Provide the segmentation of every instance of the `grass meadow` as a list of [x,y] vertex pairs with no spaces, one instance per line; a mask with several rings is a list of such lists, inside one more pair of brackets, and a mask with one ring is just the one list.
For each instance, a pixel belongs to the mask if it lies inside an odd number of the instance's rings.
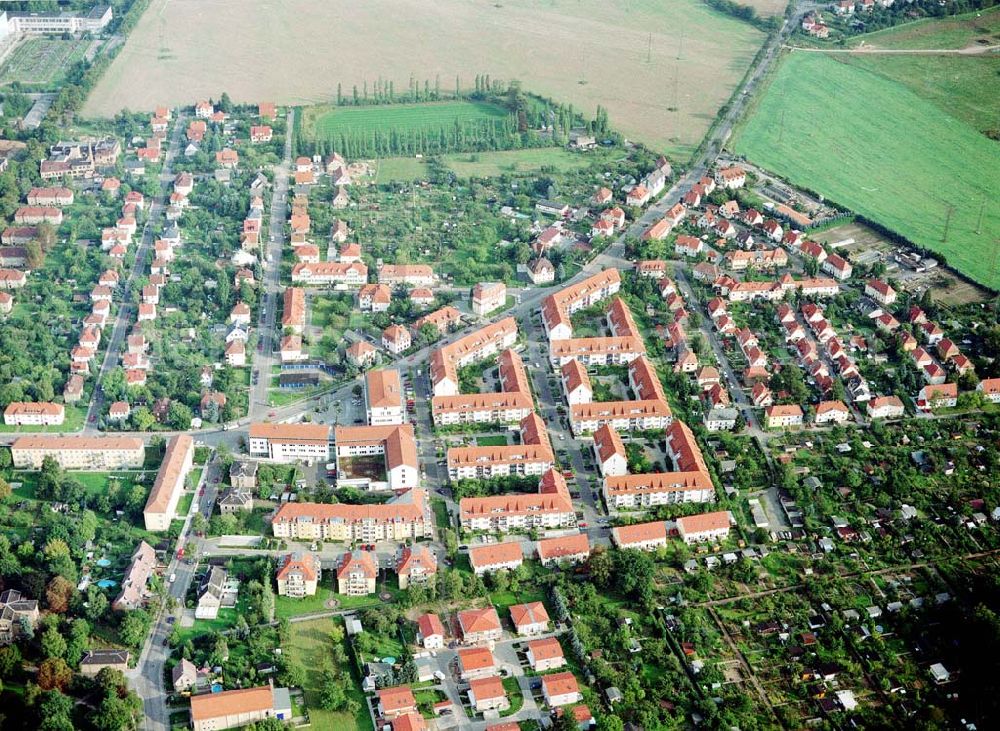
[[[581,155],[562,148],[552,147],[490,152],[459,153],[441,156],[440,162],[460,178],[479,178],[494,177],[506,174],[517,174],[534,173],[550,167],[562,171],[569,171],[588,167],[594,160],[593,155]],[[412,157],[393,157],[379,160],[377,164],[376,182],[380,183],[404,180],[426,179],[429,174],[426,160]]]
[[732,147],[752,161],[879,222],[924,247],[945,255],[949,264],[975,280],[995,289],[1000,288],[1000,273],[995,265],[996,238],[1000,235],[1000,207],[996,203],[1000,182],[1000,153],[997,144],[900,83],[858,67],[838,62],[826,54],[793,52],[783,60],[754,111],[737,135]]
[[502,108],[493,104],[462,101],[447,101],[434,103],[386,105],[382,106],[342,107],[323,105],[306,109],[303,123],[303,136],[309,139],[337,139],[340,134],[363,134],[375,131],[406,130],[418,130],[437,131],[443,128],[449,129],[457,122],[461,123],[492,119],[501,120],[508,116],[508,112]]
[[356,680],[346,687],[347,694],[358,701],[358,710],[355,714],[327,711],[319,707],[319,699],[324,668],[331,662],[330,650],[330,635],[337,619],[329,617],[291,624],[291,635],[289,646],[284,649],[293,662],[300,664],[306,670],[306,682],[303,688],[304,698],[310,714],[311,728],[321,731],[369,731],[373,728],[364,697]]

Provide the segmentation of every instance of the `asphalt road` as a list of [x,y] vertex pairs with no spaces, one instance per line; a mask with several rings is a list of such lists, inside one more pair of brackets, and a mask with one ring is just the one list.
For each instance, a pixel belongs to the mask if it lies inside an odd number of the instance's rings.
[[[216,499],[217,487],[216,479],[219,475],[219,464],[213,460],[204,469],[201,482],[195,486],[195,496],[180,535],[174,545],[163,575],[167,581],[167,594],[175,600],[178,608],[173,611],[164,608],[154,618],[153,628],[142,650],[135,668],[128,673],[129,680],[143,702],[145,719],[144,725],[145,731],[166,731],[170,729],[168,708],[166,702],[167,694],[164,688],[164,677],[167,661],[171,651],[165,644],[172,630],[172,620],[178,622],[184,607],[184,599],[193,580],[197,564],[197,556],[201,553],[202,543],[201,539],[194,538],[196,550],[182,560],[177,558],[177,550],[189,542],[191,520],[198,511],[206,517],[210,516]],[[206,494],[200,494],[203,488]]]
[[258,324],[258,351],[252,355],[253,372],[257,374],[257,383],[252,385],[250,393],[249,414],[252,420],[261,420],[269,412],[267,391],[271,380],[271,366],[276,363],[275,351],[280,345],[281,335],[280,328],[276,328],[278,303],[282,289],[280,282],[280,273],[287,216],[287,200],[292,151],[292,134],[295,112],[292,108],[287,115],[287,131],[282,163],[275,169],[271,205],[270,234],[269,241],[264,242],[265,257],[262,263],[263,273],[262,302],[263,313]]
[[181,146],[181,134],[185,128],[186,114],[180,112],[175,119],[160,178],[160,189],[156,197],[151,201],[149,213],[143,229],[132,267],[124,283],[119,284],[122,298],[103,361],[96,377],[94,392],[88,411],[84,427],[84,432],[97,432],[97,422],[102,412],[105,401],[101,385],[108,372],[118,366],[123,346],[137,310],[130,300],[135,281],[147,264],[150,249],[154,240],[160,232],[165,200],[169,196],[173,182],[172,164]]

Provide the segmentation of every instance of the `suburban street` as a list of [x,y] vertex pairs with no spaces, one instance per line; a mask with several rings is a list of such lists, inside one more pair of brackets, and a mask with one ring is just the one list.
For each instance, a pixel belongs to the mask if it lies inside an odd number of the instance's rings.
[[[129,672],[128,676],[144,705],[146,731],[166,731],[170,730],[169,711],[166,703],[167,691],[164,687],[164,675],[170,652],[166,642],[172,631],[173,625],[179,618],[184,609],[184,600],[194,578],[202,548],[202,539],[194,538],[196,549],[193,554],[178,559],[178,550],[186,545],[191,537],[191,519],[200,511],[206,517],[210,516],[216,501],[219,464],[213,460],[203,470],[201,481],[193,487],[194,497],[189,512],[184,518],[184,527],[175,543],[163,575],[167,581],[167,595],[176,601],[177,609],[172,611],[165,607],[154,617],[152,630],[140,654],[136,667]],[[203,488],[206,494],[199,494]]]
[[149,252],[153,242],[160,233],[166,199],[169,195],[174,178],[172,164],[181,147],[182,134],[185,128],[186,114],[180,111],[175,119],[160,178],[160,187],[157,196],[152,200],[135,255],[133,265],[123,283],[119,281],[120,301],[115,321],[106,349],[104,358],[96,375],[93,397],[90,403],[84,426],[84,432],[97,432],[97,422],[104,408],[104,398],[101,384],[108,373],[118,366],[122,350],[136,313],[136,307],[131,301],[135,280],[142,275],[142,270],[148,264]]
[[292,108],[288,112],[286,121],[289,132],[286,136],[284,153],[281,164],[273,170],[273,182],[269,239],[263,242],[265,254],[262,264],[261,314],[258,326],[258,351],[252,355],[253,372],[258,374],[256,383],[251,382],[249,402],[249,419],[258,421],[269,411],[267,393],[271,378],[271,366],[276,362],[275,349],[280,345],[281,333],[276,314],[281,293],[280,274],[287,218],[287,200],[292,150],[292,130],[296,111]]

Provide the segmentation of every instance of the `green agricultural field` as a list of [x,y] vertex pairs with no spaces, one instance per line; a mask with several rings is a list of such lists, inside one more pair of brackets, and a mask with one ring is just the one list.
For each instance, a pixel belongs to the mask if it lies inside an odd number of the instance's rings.
[[[732,147],[753,161],[893,229],[919,245],[943,254],[951,266],[991,288],[1000,288],[1000,272],[993,266],[996,236],[1000,235],[1000,207],[995,204],[1000,186],[1000,151],[996,144],[904,86],[882,76],[839,62],[824,54],[798,52],[785,57],[748,122],[737,133]],[[945,240],[945,222],[950,211],[950,220]]]
[[996,88],[1000,77],[1000,56],[990,55],[975,56],[849,55],[835,55],[836,60],[879,75],[903,85],[947,114],[956,117],[980,132],[1000,130],[1000,93],[984,93],[984,89]]
[[53,40],[45,38],[28,38],[19,45],[5,62],[0,70],[0,85],[18,82],[29,86],[46,88],[55,87],[62,79],[71,65],[83,59],[90,42],[79,40]]
[[393,130],[421,130],[434,131],[451,128],[457,123],[467,123],[493,119],[499,121],[508,117],[508,112],[502,108],[492,104],[457,101],[434,103],[352,107],[332,107],[327,105],[305,109],[303,121],[303,136],[308,139],[338,139],[340,135],[367,134],[373,131],[387,132]]

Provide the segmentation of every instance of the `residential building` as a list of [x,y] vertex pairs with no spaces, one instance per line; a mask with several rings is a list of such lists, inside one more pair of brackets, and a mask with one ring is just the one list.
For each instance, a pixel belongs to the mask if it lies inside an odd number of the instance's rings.
[[393,324],[386,328],[383,332],[381,338],[382,346],[395,355],[399,355],[408,349],[412,343],[411,335],[407,329],[399,325]]
[[426,613],[417,618],[418,633],[417,638],[419,643],[424,649],[431,650],[440,649],[444,647],[446,634],[443,623],[437,615],[432,613]]
[[195,612],[196,619],[216,619],[221,608],[225,606],[231,607],[235,606],[238,581],[230,578],[227,571],[219,566],[211,566],[205,575],[199,587],[199,594]]
[[628,466],[625,448],[617,432],[609,424],[605,423],[594,432],[593,439],[593,447],[596,459],[602,476],[607,477],[618,476],[627,474]]
[[129,651],[125,650],[103,649],[88,650],[80,662],[80,674],[86,677],[94,678],[102,669],[109,668],[123,673],[128,672],[130,655]]
[[196,666],[190,661],[182,657],[172,671],[171,675],[173,688],[175,692],[181,693],[189,691],[195,688],[198,680],[198,672]]
[[432,352],[430,360],[430,375],[434,396],[455,396],[460,393],[457,369],[481,360],[489,358],[514,345],[517,337],[517,326],[514,317],[506,317],[497,322],[486,326]]
[[[448,305],[425,315],[419,318],[412,324],[411,329],[413,333],[419,333],[425,325],[431,325],[442,335],[446,334],[453,328],[457,327],[461,322],[462,315],[458,309],[450,305]],[[414,305],[419,303],[420,299],[412,297],[414,292],[419,292],[422,290],[411,290],[410,299],[414,301]],[[433,295],[429,300],[433,302]]]
[[884,396],[871,399],[867,405],[867,413],[870,419],[901,418],[905,415],[905,409],[901,400],[895,396]]
[[582,700],[582,695],[577,681],[572,672],[565,671],[557,673],[542,675],[542,686],[543,696],[547,705],[552,708],[574,704]]
[[557,637],[550,637],[531,641],[527,644],[527,658],[530,666],[535,672],[540,673],[560,668],[567,663],[561,646]]
[[392,290],[387,284],[365,284],[358,291],[358,305],[360,310],[378,313],[387,311],[391,307]]
[[44,458],[50,455],[63,470],[105,471],[142,468],[145,460],[145,446],[142,439],[133,437],[67,437],[38,435],[18,437],[11,446],[12,461],[15,468],[36,470],[41,468]]
[[9,645],[24,638],[26,630],[36,628],[40,616],[38,601],[25,597],[20,591],[9,589],[0,593],[0,646]]
[[918,408],[924,411],[929,411],[940,408],[956,407],[958,396],[958,386],[954,383],[944,383],[935,385],[931,384],[925,385],[920,391],[915,402]]
[[469,702],[472,708],[478,713],[485,713],[489,711],[502,711],[508,709],[510,704],[499,675],[477,679],[472,681],[468,690]]
[[681,538],[688,544],[707,541],[725,540],[729,536],[730,527],[734,522],[731,514],[726,510],[681,517],[677,521],[677,529]]
[[552,283],[555,279],[555,268],[547,258],[540,257],[530,262],[527,268],[528,276],[532,283],[536,285]]
[[554,456],[544,422],[533,412],[520,423],[521,445],[495,446],[454,447],[447,450],[447,463],[449,478],[454,481],[466,478],[485,478],[515,474],[525,476],[542,475],[554,465]]
[[437,571],[437,559],[428,547],[424,545],[405,546],[400,552],[396,567],[399,589],[404,590],[413,585],[425,585],[434,581]]
[[977,391],[981,392],[988,400],[994,403],[1000,403],[1000,378],[988,378],[980,381],[977,387]]
[[365,388],[364,392],[368,422],[371,426],[399,425],[405,423],[405,409],[403,399],[403,391],[399,371],[394,369],[369,370],[365,375]]
[[472,291],[471,300],[472,311],[482,317],[506,305],[507,292],[505,283],[499,282],[476,283]]
[[298,287],[286,287],[283,294],[283,309],[281,323],[282,328],[289,330],[295,334],[302,335],[306,322],[306,307],[305,290]]
[[293,266],[291,278],[293,283],[299,283],[308,284],[313,286],[326,285],[332,286],[336,289],[344,289],[352,287],[359,287],[367,282],[368,274],[368,269],[366,265],[360,262],[352,262],[348,263],[327,261],[317,263],[299,262]]
[[383,541],[403,542],[431,536],[433,524],[428,514],[426,494],[423,490],[411,489],[382,504],[363,505],[304,503],[291,502],[281,505],[272,520],[272,531],[275,537],[304,541],[319,540],[346,543],[375,543]]
[[769,406],[765,409],[766,423],[767,428],[771,429],[778,428],[785,428],[793,426],[802,426],[804,413],[799,405],[773,405]]
[[887,306],[892,304],[896,301],[897,293],[889,284],[878,279],[870,279],[866,281],[864,293],[883,306]]
[[537,494],[512,493],[492,496],[462,498],[459,503],[460,518],[463,529],[476,531],[480,530],[506,532],[521,530],[562,528],[574,525],[576,521],[574,508],[564,476],[550,467],[541,477]]
[[844,423],[850,419],[850,411],[846,405],[841,401],[837,400],[821,401],[816,407],[814,418],[814,422],[817,424],[833,423],[840,424]]
[[384,688],[377,691],[377,707],[379,715],[384,719],[392,720],[406,714],[417,712],[417,704],[411,688],[405,687],[394,687],[392,688]]
[[491,651],[485,647],[470,647],[458,649],[456,661],[459,674],[462,680],[466,682],[476,679],[496,675],[496,661]]
[[548,567],[554,564],[566,563],[577,564],[587,560],[590,554],[590,545],[588,535],[582,532],[570,535],[538,540],[536,544],[537,555],[542,565]]
[[141,608],[145,602],[147,584],[157,565],[157,561],[154,549],[144,541],[140,541],[124,574],[119,595],[112,604],[112,609],[116,611],[128,611]]
[[168,442],[165,454],[143,513],[146,530],[153,531],[163,531],[168,529],[175,515],[176,508],[185,485],[185,481],[193,466],[194,444],[192,437],[186,434],[174,435]]
[[496,544],[487,544],[470,547],[468,552],[470,564],[475,574],[480,576],[486,573],[504,570],[513,570],[523,565],[523,552],[520,543],[514,542]]
[[276,688],[269,686],[256,687],[196,695],[191,697],[190,706],[190,720],[193,731],[219,731],[223,729],[235,728],[273,717],[282,721],[290,721],[292,717],[292,708],[290,696],[287,688]]
[[322,577],[322,568],[319,556],[313,553],[296,551],[282,556],[278,562],[276,577],[278,595],[299,598],[315,595],[318,584]]
[[549,631],[550,619],[543,604],[538,601],[513,605],[509,609],[512,623],[519,636],[530,636],[544,633]]
[[378,566],[371,552],[357,550],[344,553],[339,560],[336,573],[338,593],[346,595],[357,596],[374,594],[376,590],[376,582],[378,574]]
[[230,483],[234,488],[250,490],[257,488],[257,483],[258,463],[250,460],[240,460],[232,462],[229,472]]
[[549,341],[572,338],[572,327],[569,316],[578,310],[592,305],[615,294],[620,290],[621,282],[619,270],[611,268],[596,274],[575,285],[566,288],[545,298],[542,303],[542,318]]
[[[419,480],[419,470],[417,448],[412,424],[381,426],[337,426],[334,431],[334,451],[338,464],[338,486],[350,485],[370,489],[385,489],[400,490],[417,487]],[[347,460],[359,457],[363,458],[380,455],[385,459],[385,481],[378,480],[366,475],[352,476],[349,468],[345,469]]]
[[532,413],[534,405],[531,395],[529,380],[521,356],[510,348],[501,352],[498,361],[500,393],[462,394],[433,397],[431,403],[434,425],[446,425],[462,423],[519,423]]
[[611,537],[613,543],[620,549],[634,549],[646,551],[651,551],[666,546],[667,539],[666,524],[662,521],[656,521],[612,528]]
[[435,283],[436,278],[432,268],[428,265],[414,264],[399,265],[385,264],[378,269],[378,279],[379,283],[391,286],[428,287]]
[[465,644],[476,644],[499,641],[502,636],[502,626],[496,610],[492,605],[485,608],[459,611],[456,616],[457,624],[462,640]]
[[571,359],[561,367],[561,380],[565,397],[570,406],[589,403],[593,401],[593,393],[590,379],[585,366],[579,360]]
[[65,407],[61,404],[50,402],[10,402],[4,412],[4,423],[9,426],[13,425],[17,426],[28,425],[55,426],[63,424],[65,419]]
[[378,351],[371,345],[364,341],[360,340],[355,342],[347,349],[346,354],[348,361],[359,368],[363,368],[376,362],[378,357]]

